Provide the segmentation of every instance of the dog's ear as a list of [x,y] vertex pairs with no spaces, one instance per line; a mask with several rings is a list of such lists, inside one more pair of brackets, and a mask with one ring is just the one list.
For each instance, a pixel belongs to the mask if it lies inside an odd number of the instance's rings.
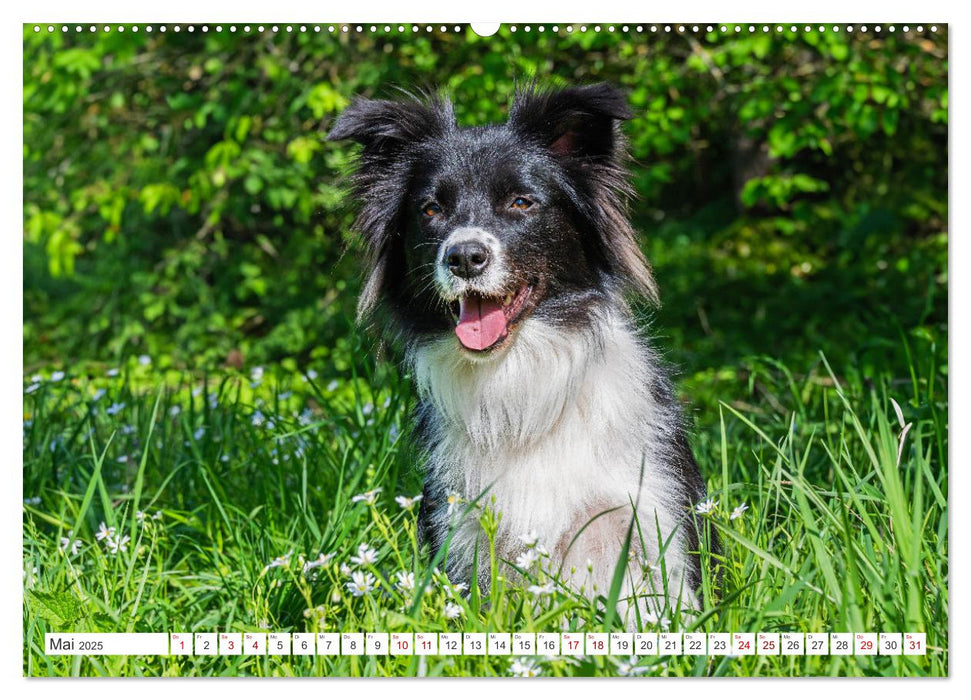
[[532,85],[519,92],[510,111],[509,126],[547,148],[562,165],[568,177],[567,193],[584,218],[591,223],[600,252],[609,270],[623,278],[631,289],[656,303],[657,291],[649,265],[638,245],[637,236],[627,216],[627,201],[633,194],[626,166],[627,161],[620,124],[633,116],[625,96],[619,89],[605,83],[554,90],[541,90]]
[[361,208],[354,226],[364,241],[367,268],[366,279],[358,302],[358,317],[362,319],[369,315],[379,301],[390,279],[388,271],[394,243],[399,234],[400,211],[405,198],[415,158],[412,146],[423,141],[445,135],[455,124],[453,109],[449,101],[432,96],[421,99],[408,95],[408,100],[396,101],[356,98],[342,113],[327,136],[328,141],[351,140],[363,146],[352,177],[353,190]]
[[560,158],[575,158],[600,162],[612,159],[616,153],[619,141],[619,124],[633,116],[624,94],[612,85],[604,83],[554,90],[541,90],[532,85],[518,93],[510,111],[509,125],[519,132],[538,140]]
[[394,150],[404,145],[439,135],[455,123],[450,103],[443,100],[431,99],[427,103],[414,99],[403,101],[377,100],[357,97],[342,113],[327,136],[328,141],[352,140],[364,146],[366,156]]

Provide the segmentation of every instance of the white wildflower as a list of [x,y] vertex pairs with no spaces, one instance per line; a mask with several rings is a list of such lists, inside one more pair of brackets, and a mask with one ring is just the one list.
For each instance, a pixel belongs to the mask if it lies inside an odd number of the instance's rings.
[[447,582],[442,585],[443,592],[449,597],[453,597],[456,595],[460,595],[469,588],[465,582],[454,584]]
[[96,539],[99,541],[106,539],[114,538],[116,531],[114,526],[110,527],[106,527],[106,523],[102,521],[99,526],[99,530],[96,534]]
[[120,540],[109,537],[105,542],[106,547],[112,554],[116,554],[120,551],[121,552],[127,551],[127,544],[130,540],[129,536],[125,535]]
[[366,566],[375,564],[378,560],[378,552],[365,543],[362,543],[357,550],[357,555],[350,558],[351,562],[358,566]]
[[285,567],[289,565],[290,559],[292,555],[292,552],[288,553],[288,554],[274,558],[269,564],[264,567],[264,574],[270,569],[280,567]]
[[526,658],[514,659],[510,667],[511,675],[519,677],[536,677],[540,675],[540,669],[534,660]]
[[730,520],[734,520],[740,518],[748,508],[747,504],[742,503],[733,510],[730,516]]
[[460,606],[450,602],[448,602],[444,607],[444,616],[448,619],[456,619],[464,614],[464,610]]
[[539,538],[538,534],[535,530],[531,530],[531,531],[527,533],[520,536],[520,539],[528,549],[536,546],[538,542]]
[[73,530],[68,532],[66,537],[60,538],[60,550],[67,552],[69,549],[72,556],[76,555],[82,545],[82,541],[78,539],[73,539]]
[[400,591],[404,593],[410,593],[414,591],[415,587],[415,576],[413,572],[408,572],[400,571],[395,573],[395,587]]
[[395,502],[402,508],[408,510],[412,509],[415,505],[421,501],[422,495],[420,494],[412,497],[409,497],[401,495],[395,497]]
[[456,492],[452,492],[454,493],[449,494],[446,500],[448,505],[447,510],[447,515],[451,516],[454,512],[455,508],[463,502],[461,495]]
[[376,581],[374,575],[368,572],[354,571],[351,576],[351,582],[344,584],[354,597],[360,597],[369,593],[374,589]]
[[333,553],[324,555],[322,552],[317,559],[305,563],[303,567],[304,574],[312,570],[327,565],[335,556]]
[[517,556],[516,564],[519,568],[526,569],[530,568],[539,558],[534,549],[529,549]]
[[648,611],[643,617],[643,621],[647,623],[647,624],[656,625],[663,629],[669,629],[671,624],[670,619],[654,611]]
[[701,503],[697,504],[695,509],[697,514],[708,514],[712,512],[718,505],[718,501],[712,499],[708,499]]
[[381,487],[353,496],[351,500],[354,503],[363,502],[368,505],[372,505],[376,502],[378,494],[382,491]]
[[553,594],[555,590],[555,585],[553,581],[549,581],[545,584],[541,585],[535,584],[528,587],[526,591],[537,597],[542,597]]

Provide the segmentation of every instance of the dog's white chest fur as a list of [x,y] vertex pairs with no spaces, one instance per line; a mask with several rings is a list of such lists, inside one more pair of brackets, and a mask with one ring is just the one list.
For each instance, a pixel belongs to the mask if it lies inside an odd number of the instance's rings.
[[[459,352],[452,337],[411,349],[410,360],[422,399],[435,407],[428,458],[429,475],[441,492],[492,506],[502,514],[495,545],[500,558],[513,562],[524,549],[522,535],[534,532],[568,579],[572,569],[589,578],[588,565],[594,566],[593,583],[606,593],[635,505],[644,542],[631,548],[649,566],[655,563],[661,542],[673,536],[664,557],[669,580],[680,579],[685,567],[684,539],[678,531],[678,485],[658,458],[671,428],[668,416],[651,395],[653,361],[620,314],[606,314],[590,330],[560,329],[536,319],[527,319],[503,357],[475,360]],[[449,571],[470,577],[475,546],[484,546],[474,515],[457,524],[456,512],[440,508],[430,514],[437,528],[456,527],[449,548]],[[479,561],[486,561],[488,554],[480,549]]]

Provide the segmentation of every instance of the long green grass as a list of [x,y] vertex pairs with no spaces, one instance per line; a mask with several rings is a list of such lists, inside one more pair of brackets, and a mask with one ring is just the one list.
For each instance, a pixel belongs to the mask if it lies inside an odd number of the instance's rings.
[[[268,368],[265,373],[193,377],[164,372],[133,360],[116,374],[103,367],[78,375],[25,377],[23,448],[24,460],[24,674],[30,676],[360,676],[652,675],[673,676],[940,676],[948,673],[947,371],[932,343],[913,349],[907,376],[858,377],[851,368],[829,367],[824,358],[795,372],[767,358],[751,358],[733,378],[700,376],[683,381],[684,393],[703,398],[692,443],[716,507],[703,517],[723,542],[721,590],[705,597],[705,611],[689,618],[668,610],[646,629],[685,631],[926,631],[927,657],[664,657],[660,658],[376,657],[48,657],[42,652],[47,631],[620,631],[607,591],[593,603],[558,586],[540,594],[499,579],[491,590],[456,590],[418,545],[415,506],[403,507],[394,498],[421,492],[421,466],[407,440],[411,397],[408,380],[385,365],[370,376],[335,379]],[[367,582],[374,589],[356,597],[348,586],[353,570]],[[376,551],[375,563],[353,563],[363,545]]]

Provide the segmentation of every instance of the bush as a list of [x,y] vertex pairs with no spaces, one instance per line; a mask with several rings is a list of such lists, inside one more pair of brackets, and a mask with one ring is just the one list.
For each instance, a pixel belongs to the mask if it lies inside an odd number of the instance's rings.
[[885,350],[902,330],[938,334],[946,330],[947,112],[946,34],[828,32],[720,33],[502,32],[485,40],[468,31],[454,33],[211,32],[35,34],[27,26],[24,45],[25,357],[26,366],[112,363],[146,352],[164,367],[198,369],[279,361],[347,373],[355,360],[352,326],[358,276],[344,180],[354,148],[322,139],[336,114],[357,94],[393,96],[395,87],[437,86],[451,93],[462,125],[501,119],[517,81],[616,82],[628,90],[636,116],[627,126],[639,199],[632,211],[658,273],[665,305],[653,323],[690,373],[730,365],[746,354],[768,352],[798,364],[823,348],[834,363],[900,361],[899,352]]

